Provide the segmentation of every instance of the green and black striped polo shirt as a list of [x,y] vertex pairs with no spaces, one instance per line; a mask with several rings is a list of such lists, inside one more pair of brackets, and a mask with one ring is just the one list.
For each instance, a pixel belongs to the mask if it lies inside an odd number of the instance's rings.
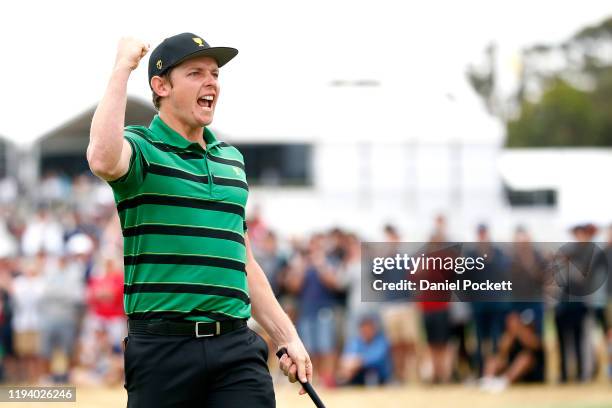
[[250,317],[250,302],[246,278],[245,209],[248,193],[243,157],[236,148],[217,140],[211,131],[204,127],[205,150],[199,144],[188,141],[155,116],[149,127],[127,126],[123,135],[131,145],[133,151],[128,172],[119,179],[109,182],[113,190],[124,238],[124,261],[125,269],[124,306],[127,316],[134,319],[182,319],[208,321]]

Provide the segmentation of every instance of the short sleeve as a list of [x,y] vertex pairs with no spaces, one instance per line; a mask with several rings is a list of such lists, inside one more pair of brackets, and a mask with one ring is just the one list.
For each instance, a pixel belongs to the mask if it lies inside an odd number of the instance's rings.
[[134,135],[128,131],[124,131],[124,137],[130,144],[132,152],[128,171],[122,176],[116,180],[108,181],[108,183],[117,194],[121,195],[125,195],[137,189],[142,183],[146,173],[147,161],[143,149],[139,143],[139,137]]

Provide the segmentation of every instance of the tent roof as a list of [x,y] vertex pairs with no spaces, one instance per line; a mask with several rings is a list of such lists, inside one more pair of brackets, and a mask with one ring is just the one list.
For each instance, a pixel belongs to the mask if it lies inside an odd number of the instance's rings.
[[[89,135],[90,127],[93,115],[97,106],[92,106],[68,120],[64,123],[38,137],[37,141],[44,141],[49,140],[56,136]],[[148,125],[155,114],[156,113],[151,104],[144,102],[141,98],[129,97],[127,102],[126,117],[126,123],[135,124]]]

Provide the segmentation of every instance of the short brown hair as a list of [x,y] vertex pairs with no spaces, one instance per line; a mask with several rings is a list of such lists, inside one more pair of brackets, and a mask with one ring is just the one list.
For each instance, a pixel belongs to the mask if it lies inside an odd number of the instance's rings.
[[[157,111],[159,111],[161,101],[162,97],[156,94],[155,91],[152,91],[152,101],[154,106]],[[171,73],[173,69],[174,68],[170,68],[159,77],[166,78],[170,84],[171,88],[173,85],[171,79]]]

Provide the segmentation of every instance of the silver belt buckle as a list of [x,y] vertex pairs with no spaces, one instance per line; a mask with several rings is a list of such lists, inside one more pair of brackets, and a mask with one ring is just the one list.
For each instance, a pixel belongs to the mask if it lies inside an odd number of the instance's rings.
[[207,334],[199,334],[199,324],[207,323],[209,322],[196,322],[195,331],[195,337],[198,338],[215,336],[220,334],[220,322],[216,321],[218,322],[215,322],[215,333]]

